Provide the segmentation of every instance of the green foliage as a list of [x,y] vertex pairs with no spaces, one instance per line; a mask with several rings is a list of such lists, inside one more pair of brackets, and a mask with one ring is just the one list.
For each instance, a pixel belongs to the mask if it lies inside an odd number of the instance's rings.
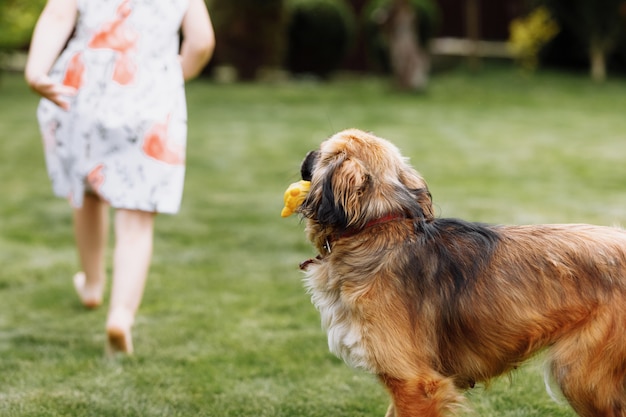
[[34,0],[30,1],[16,0],[0,0],[0,51],[24,48],[28,46],[36,21],[44,7],[46,0]]
[[286,66],[292,73],[308,73],[317,75],[325,78],[343,62],[355,38],[355,19],[352,11],[344,0],[287,0],[289,21],[287,28],[287,43]]
[[[282,195],[288,184],[298,179],[298,168],[304,154],[339,129],[355,126],[393,140],[428,181],[438,215],[492,223],[540,223],[585,222],[609,225],[626,223],[626,150],[624,146],[626,83],[612,80],[598,86],[583,77],[540,72],[531,78],[521,78],[513,68],[485,68],[479,73],[452,71],[435,77],[426,96],[392,94],[385,79],[337,80],[313,86],[309,83],[213,85],[201,79],[188,85],[189,141],[185,198],[179,215],[157,217],[154,260],[135,328],[135,356],[109,361],[103,359],[105,309],[84,311],[73,292],[71,278],[77,267],[71,227],[71,211],[65,200],[53,198],[44,168],[41,141],[35,119],[36,99],[18,74],[8,74],[0,92],[0,175],[1,181],[0,215],[0,415],[8,417],[63,416],[124,417],[325,417],[329,416],[380,417],[386,412],[387,395],[373,376],[350,369],[328,352],[326,337],[320,327],[320,319],[302,285],[298,263],[314,255],[297,217],[281,219]],[[554,403],[543,389],[541,362],[532,362],[509,377],[496,380],[489,389],[478,388],[469,392],[470,403],[480,417],[575,416],[566,405]]]
[[[386,72],[390,72],[389,49],[388,40],[384,34],[379,20],[381,14],[386,13],[386,10],[390,8],[393,0],[369,0],[362,12],[361,18],[366,47],[372,66],[377,69]],[[435,34],[439,24],[440,17],[438,8],[436,4],[433,0],[408,0],[414,8],[417,16],[416,27],[416,34],[421,45],[426,46]]]

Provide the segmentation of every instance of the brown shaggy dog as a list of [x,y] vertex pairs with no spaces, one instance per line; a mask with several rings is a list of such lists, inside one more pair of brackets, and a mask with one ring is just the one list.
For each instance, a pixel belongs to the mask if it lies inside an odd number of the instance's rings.
[[306,220],[307,235],[320,255],[300,265],[306,272],[306,283],[328,336],[329,349],[348,364],[376,374],[393,399],[386,416],[409,417],[432,417],[452,414],[463,405],[462,390],[513,369],[542,349],[547,349],[550,373],[575,411],[583,417],[626,416],[626,232],[617,228],[577,225],[492,226],[434,217],[428,185],[390,142],[354,128],[339,133],[322,143],[320,149],[308,154],[302,165],[302,178],[311,181],[310,191],[299,211]]

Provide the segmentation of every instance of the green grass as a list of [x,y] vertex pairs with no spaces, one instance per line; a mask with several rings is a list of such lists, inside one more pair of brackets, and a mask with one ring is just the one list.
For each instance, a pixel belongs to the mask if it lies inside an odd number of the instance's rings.
[[[382,79],[346,79],[327,84],[306,83],[217,85],[198,80],[189,85],[190,130],[185,198],[180,215],[158,217],[153,267],[135,329],[135,356],[113,360],[103,359],[105,309],[84,312],[73,293],[70,279],[77,267],[67,202],[52,197],[34,114],[37,101],[17,75],[3,75],[0,90],[0,416],[325,416],[384,416],[388,397],[373,376],[352,370],[329,354],[318,316],[302,286],[298,263],[313,255],[298,218],[281,219],[282,193],[288,184],[298,179],[298,166],[304,154],[337,130],[353,126],[370,130],[395,142],[428,180],[439,215],[493,223],[583,222],[612,225],[626,220],[626,82],[615,80],[596,86],[583,77],[550,73],[522,79],[512,68],[488,68],[477,74],[456,71],[435,75],[428,95],[414,96],[394,93]],[[573,416],[567,405],[553,403],[544,390],[541,363],[535,360],[509,377],[496,380],[488,389],[478,388],[467,394],[478,416]]]

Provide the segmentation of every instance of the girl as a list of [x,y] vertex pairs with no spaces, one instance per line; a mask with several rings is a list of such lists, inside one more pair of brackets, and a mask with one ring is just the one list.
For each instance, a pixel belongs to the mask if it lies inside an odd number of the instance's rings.
[[[187,124],[184,82],[198,75],[213,53],[215,42],[212,24],[204,0],[49,0],[35,27],[25,72],[26,82],[42,97],[37,114],[43,138],[47,169],[55,194],[68,199],[74,209],[74,228],[82,271],[74,275],[74,285],[80,299],[88,309],[101,305],[105,283],[105,252],[108,234],[108,207],[114,207],[115,247],[113,257],[113,282],[106,328],[108,352],[133,353],[131,330],[143,293],[152,253],[153,227],[156,213],[175,213],[179,210],[184,180]],[[179,44],[179,29],[182,29],[183,41]]]

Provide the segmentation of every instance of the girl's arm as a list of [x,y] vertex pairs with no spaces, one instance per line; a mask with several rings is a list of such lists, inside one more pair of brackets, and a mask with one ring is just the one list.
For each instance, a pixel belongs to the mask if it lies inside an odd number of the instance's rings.
[[31,41],[29,54],[25,70],[25,79],[29,86],[37,93],[65,109],[69,109],[69,102],[63,96],[73,95],[77,92],[74,88],[55,83],[48,77],[48,73],[67,41],[75,25],[77,14],[77,0],[49,0],[37,22]]
[[189,6],[182,22],[182,26],[183,40],[180,55],[181,64],[185,81],[189,80],[197,76],[208,62],[212,55],[215,47],[215,37],[214,32],[207,8],[203,0],[189,0]]

